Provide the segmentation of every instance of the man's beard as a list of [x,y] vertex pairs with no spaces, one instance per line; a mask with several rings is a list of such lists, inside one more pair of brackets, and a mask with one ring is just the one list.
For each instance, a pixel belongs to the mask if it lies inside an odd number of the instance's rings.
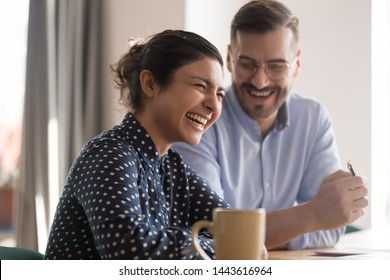
[[275,100],[274,104],[270,107],[260,104],[253,106],[245,106],[240,98],[237,98],[242,108],[246,113],[250,117],[255,120],[259,120],[268,118],[273,114],[280,109],[286,98],[284,98],[287,94],[287,89],[284,90],[278,86],[269,87],[261,88],[263,89],[258,89],[251,84],[246,83],[241,85],[241,91],[251,90],[261,92],[269,91],[273,91],[272,95],[275,95]]

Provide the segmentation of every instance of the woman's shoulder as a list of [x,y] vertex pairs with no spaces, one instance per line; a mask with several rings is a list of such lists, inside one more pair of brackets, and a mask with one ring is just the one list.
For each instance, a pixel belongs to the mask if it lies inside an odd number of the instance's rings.
[[87,162],[100,163],[104,162],[109,163],[115,163],[122,164],[126,162],[137,162],[138,156],[137,152],[134,146],[124,139],[112,131],[107,131],[95,137],[86,143],[75,160],[74,165],[82,165]]
[[135,151],[134,146],[132,145],[122,137],[113,131],[107,131],[97,136],[86,143],[83,149],[84,153],[88,153],[92,151],[113,152],[117,152],[131,153]]
[[138,155],[134,147],[125,141],[112,135],[101,134],[86,143],[74,161],[68,175],[69,179],[74,178],[77,174],[82,173],[86,170],[93,170],[93,173],[98,173],[105,169],[121,169],[134,167],[137,168],[139,161]]

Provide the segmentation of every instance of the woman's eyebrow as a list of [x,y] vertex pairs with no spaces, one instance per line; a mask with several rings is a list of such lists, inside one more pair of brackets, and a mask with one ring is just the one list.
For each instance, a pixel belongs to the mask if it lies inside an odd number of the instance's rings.
[[[205,78],[198,76],[191,76],[190,78],[194,79],[198,79],[202,81],[207,84],[208,87],[213,86],[213,84],[210,80],[210,79]],[[217,89],[217,91],[221,91],[222,89],[224,92],[224,87],[220,86],[218,86]]]

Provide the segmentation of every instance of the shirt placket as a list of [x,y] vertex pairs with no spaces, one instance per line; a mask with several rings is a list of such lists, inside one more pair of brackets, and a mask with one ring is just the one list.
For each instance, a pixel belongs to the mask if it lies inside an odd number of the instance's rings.
[[166,198],[164,192],[163,186],[165,178],[165,173],[160,162],[157,162],[152,170],[155,178],[155,188],[157,200],[158,213],[160,213],[159,218],[162,223],[166,226],[168,226],[168,215]]

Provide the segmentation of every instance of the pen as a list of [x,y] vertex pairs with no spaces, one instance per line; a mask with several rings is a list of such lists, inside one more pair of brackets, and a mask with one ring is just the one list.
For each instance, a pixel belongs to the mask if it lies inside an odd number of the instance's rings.
[[350,160],[348,160],[347,163],[347,167],[352,176],[355,176],[356,175],[353,168]]

